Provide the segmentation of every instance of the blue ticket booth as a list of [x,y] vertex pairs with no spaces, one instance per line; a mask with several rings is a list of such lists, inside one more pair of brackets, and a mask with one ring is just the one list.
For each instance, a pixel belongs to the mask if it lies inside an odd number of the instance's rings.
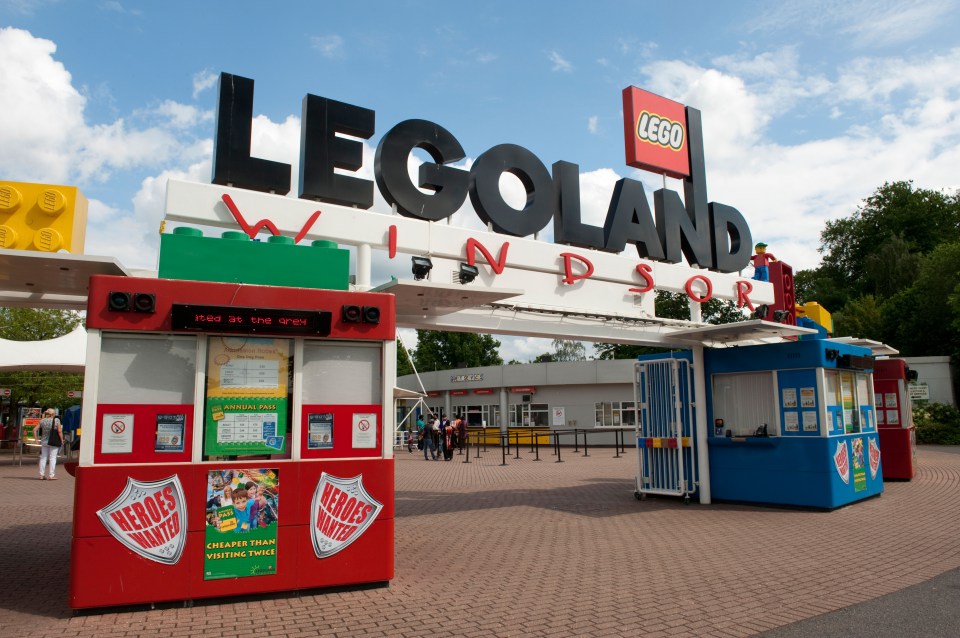
[[704,353],[709,430],[708,445],[712,496],[716,499],[832,509],[882,493],[883,486],[872,377],[873,360],[868,349],[827,340],[805,340],[764,345],[708,350]]

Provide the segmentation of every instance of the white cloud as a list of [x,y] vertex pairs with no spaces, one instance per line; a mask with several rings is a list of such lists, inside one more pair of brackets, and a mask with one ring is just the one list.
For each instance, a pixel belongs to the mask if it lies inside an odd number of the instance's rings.
[[957,9],[951,0],[917,0],[905,2],[901,0],[852,0],[840,3],[829,0],[783,0],[770,5],[770,9],[761,13],[746,25],[748,29],[758,31],[785,31],[798,30],[810,35],[834,38],[840,36],[858,46],[890,46],[914,41],[938,26],[942,19]]
[[598,124],[599,120],[598,116],[589,116],[587,126],[589,132],[592,134],[597,134],[598,130]]
[[215,73],[208,69],[204,69],[193,76],[192,85],[193,83],[193,98],[195,99],[204,91],[216,85],[219,78],[218,74]]
[[315,36],[311,38],[311,46],[320,52],[325,57],[331,59],[338,59],[344,57],[345,53],[344,48],[344,40],[340,35],[333,34],[324,36]]
[[554,71],[571,72],[573,68],[572,64],[564,58],[556,51],[552,51],[548,53],[548,58],[553,65],[551,70]]
[[[860,59],[836,70],[836,80],[801,74],[793,51],[788,49],[749,58],[721,58],[715,61],[720,68],[705,68],[678,61],[660,61],[646,66],[652,90],[702,110],[709,199],[737,207],[750,223],[755,239],[766,241],[777,255],[798,269],[815,267],[819,262],[819,234],[826,220],[849,216],[861,201],[886,181],[913,179],[917,186],[928,188],[955,187],[959,182],[955,172],[960,152],[960,49],[932,58]],[[807,141],[779,140],[781,120],[819,108],[834,128],[846,117],[856,122],[838,133],[815,129]]]

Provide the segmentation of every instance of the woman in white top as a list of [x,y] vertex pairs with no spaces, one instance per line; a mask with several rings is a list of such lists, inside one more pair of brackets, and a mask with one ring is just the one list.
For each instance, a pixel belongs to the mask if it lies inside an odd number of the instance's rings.
[[[49,480],[56,480],[55,473],[57,456],[63,440],[62,425],[54,409],[50,408],[45,411],[39,425],[40,432],[38,438],[42,444],[39,462],[40,480],[48,479],[47,468],[49,463]],[[51,436],[53,436],[53,444],[51,444]]]

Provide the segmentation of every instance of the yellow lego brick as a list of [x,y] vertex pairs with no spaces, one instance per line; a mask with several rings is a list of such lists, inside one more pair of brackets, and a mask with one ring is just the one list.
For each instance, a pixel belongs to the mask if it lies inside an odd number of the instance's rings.
[[833,334],[833,324],[831,314],[817,302],[808,302],[801,307],[804,315],[826,329],[828,333]]
[[83,254],[88,208],[88,201],[77,187],[72,186],[0,181],[0,248],[53,252],[64,251],[76,254]]

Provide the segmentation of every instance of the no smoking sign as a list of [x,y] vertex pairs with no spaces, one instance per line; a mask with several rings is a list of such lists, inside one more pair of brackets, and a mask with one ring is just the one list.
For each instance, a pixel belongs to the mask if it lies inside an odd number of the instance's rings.
[[134,414],[104,414],[102,418],[100,454],[128,454],[132,452]]

